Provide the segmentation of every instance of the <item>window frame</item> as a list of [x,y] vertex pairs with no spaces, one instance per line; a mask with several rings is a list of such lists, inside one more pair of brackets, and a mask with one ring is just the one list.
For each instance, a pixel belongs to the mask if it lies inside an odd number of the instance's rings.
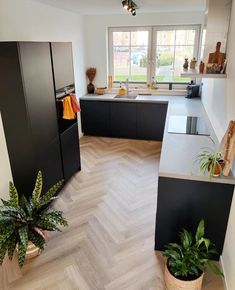
[[[149,33],[148,45],[147,62],[147,78],[146,82],[136,82],[130,81],[131,84],[140,85],[146,84],[147,85],[151,84],[152,78],[157,76],[155,75],[156,67],[156,59],[157,35],[157,31],[174,30],[195,30],[195,36],[194,51],[193,55],[197,60],[199,55],[200,44],[201,24],[196,24],[194,25],[173,25],[167,26],[169,25],[149,26],[134,26],[112,27],[108,27],[108,74],[114,76],[113,52],[113,32],[121,32],[144,31],[148,31]],[[157,84],[171,84],[169,83],[183,85],[188,83],[178,82],[160,82]],[[113,79],[113,83],[119,83],[119,81],[114,81]],[[174,47],[176,46],[174,43]]]
[[[152,41],[152,39],[150,39],[152,36],[152,27],[148,26],[139,26],[131,27],[125,26],[127,27],[114,27],[108,28],[108,52],[109,74],[110,75],[114,76],[113,54],[113,32],[127,32],[144,31],[148,31],[149,33],[148,45],[147,58],[147,69],[146,82],[136,82],[130,81],[130,83],[137,84],[147,84],[150,76],[150,72],[148,68],[149,66],[149,62],[151,50],[150,44]],[[113,83],[119,83],[119,81],[114,81],[113,79]]]

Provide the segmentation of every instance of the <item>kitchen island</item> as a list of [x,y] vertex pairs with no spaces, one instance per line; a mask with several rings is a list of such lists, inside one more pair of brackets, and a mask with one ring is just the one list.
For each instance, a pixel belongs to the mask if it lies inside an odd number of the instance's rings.
[[[218,141],[200,99],[187,99],[181,96],[139,96],[135,99],[117,99],[113,93],[101,96],[88,95],[81,98],[82,115],[86,109],[83,105],[83,101],[90,102],[98,102],[101,109],[106,106],[107,112],[110,112],[110,104],[114,104],[121,103],[123,108],[117,116],[117,127],[119,121],[124,119],[126,123],[129,119],[130,115],[126,110],[125,105],[133,104],[136,106],[147,105],[161,105],[166,107],[166,117],[161,117],[162,134],[162,138],[151,138],[162,141],[162,147],[160,163],[158,175],[158,191],[156,221],[155,250],[164,250],[164,245],[178,240],[178,231],[183,228],[194,231],[201,217],[205,219],[207,236],[216,244],[219,254],[222,254],[223,246],[234,188],[235,180],[233,176],[216,178],[200,175],[198,172],[198,165],[193,163],[194,158],[203,147],[216,148]],[[173,134],[168,132],[169,120],[171,116],[197,116],[202,118],[208,129],[210,136],[191,135],[181,134]],[[158,115],[156,114],[156,122],[153,121],[149,126],[153,127],[160,123],[157,120]],[[93,114],[99,114],[99,110],[94,110]],[[145,116],[149,115],[146,111]],[[113,137],[121,137],[117,135]]]

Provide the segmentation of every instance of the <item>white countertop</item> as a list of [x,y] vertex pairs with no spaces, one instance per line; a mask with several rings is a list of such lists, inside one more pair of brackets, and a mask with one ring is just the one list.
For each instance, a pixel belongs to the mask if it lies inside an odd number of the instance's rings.
[[[235,178],[231,175],[228,177],[210,177],[199,174],[197,164],[193,164],[195,156],[200,152],[202,148],[208,147],[217,150],[217,148],[213,141],[218,145],[218,141],[210,123],[200,99],[198,98],[194,99],[190,99],[180,96],[156,96],[152,95],[148,96],[139,96],[135,99],[114,99],[115,94],[107,94],[103,95],[86,95],[80,98],[82,100],[86,100],[128,102],[153,102],[168,103],[168,109],[163,140],[162,147],[159,170],[159,176],[173,178],[213,182],[218,183],[235,184]],[[176,134],[168,133],[168,121],[170,115],[184,115],[201,117],[207,125],[208,129],[212,136],[187,135],[183,134]]]

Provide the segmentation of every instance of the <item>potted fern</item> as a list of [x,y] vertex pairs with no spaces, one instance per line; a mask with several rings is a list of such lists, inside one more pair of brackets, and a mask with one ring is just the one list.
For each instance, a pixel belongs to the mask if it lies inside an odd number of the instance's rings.
[[166,286],[168,290],[197,290],[201,289],[204,273],[207,265],[211,268],[214,273],[217,274],[223,275],[219,268],[210,260],[211,256],[212,255],[217,253],[215,247],[210,241],[210,240],[204,237],[204,233],[205,229],[204,220],[201,220],[197,228],[195,236],[191,235],[193,234],[184,229],[179,233],[180,240],[180,244],[174,243],[169,243],[166,247],[166,249],[163,254],[167,259],[165,270],[165,278]]
[[56,198],[55,195],[64,181],[59,181],[44,194],[42,194],[42,185],[43,183],[41,170],[39,171],[36,180],[35,187],[32,194],[28,199],[24,196],[19,197],[17,190],[12,182],[10,182],[9,190],[10,194],[10,199],[7,201],[2,199],[2,204],[0,207],[0,263],[1,265],[7,252],[10,260],[11,260],[16,249],[18,253],[18,262],[20,267],[23,266],[25,259],[34,257],[40,253],[44,248],[46,241],[46,236],[45,231],[60,231],[59,226],[67,226],[68,224],[64,217],[62,212],[48,207],[49,204]]
[[196,163],[197,161],[200,165],[199,172],[203,174],[204,174],[207,172],[208,172],[210,177],[214,176],[215,177],[219,177],[222,172],[224,168],[225,162],[223,159],[222,154],[221,152],[217,151],[213,152],[212,150],[203,150],[196,156],[195,161]]

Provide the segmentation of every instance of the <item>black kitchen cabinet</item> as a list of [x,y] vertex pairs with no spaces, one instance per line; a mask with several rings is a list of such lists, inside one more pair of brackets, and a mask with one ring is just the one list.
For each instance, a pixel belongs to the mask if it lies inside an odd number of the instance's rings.
[[205,234],[215,245],[219,255],[213,256],[217,260],[222,253],[229,215],[231,205],[233,196],[234,185],[213,182],[209,182],[193,180],[189,180],[173,178],[159,177],[158,188],[157,210],[156,217],[155,246],[155,250],[163,251],[165,249],[165,245],[171,242],[179,242],[178,232],[184,228],[194,233],[201,218],[205,220]]
[[61,159],[60,143],[60,139],[58,135],[54,140],[46,145],[43,149],[39,151],[39,150],[35,153],[36,161],[35,165],[36,169],[36,171],[41,170],[43,175],[43,188],[46,192],[49,188],[60,180],[64,179],[64,177]]
[[73,60],[72,53],[72,44],[67,42],[64,43],[60,42],[53,42],[52,44],[51,42],[51,47],[53,66],[55,81],[55,86],[56,90],[63,89],[63,88],[68,86],[74,84]]
[[108,102],[94,101],[87,101],[81,100],[80,105],[81,103],[81,112],[82,130],[85,135],[104,136],[110,136],[110,103]]
[[72,175],[81,169],[80,160],[79,138],[78,133],[78,129],[77,124],[75,124],[72,126],[63,133],[61,135],[61,144],[62,156],[64,172],[64,176],[65,180],[69,179]]
[[136,138],[137,137],[136,118],[136,103],[118,102],[111,102],[110,105],[110,118],[111,136],[114,137],[132,138]]
[[168,104],[166,103],[157,103],[137,102],[105,101],[81,100],[81,110],[82,130],[85,135],[128,138],[139,139],[162,141],[163,137]]
[[167,110],[167,104],[157,103],[138,103],[137,106],[137,138],[140,139],[153,140],[162,141],[163,139],[164,130],[166,118]]
[[62,160],[61,143],[58,127],[58,117],[56,107],[56,94],[54,86],[54,79],[52,63],[52,52],[49,42],[0,42],[0,77],[1,81],[0,102],[0,108],[13,178],[13,180],[19,192],[26,195],[31,194],[35,183],[35,180],[38,170],[42,170],[44,186],[42,191],[46,190],[64,177],[64,169]]
[[55,100],[55,96],[53,82],[53,76],[51,66],[51,59],[49,43],[36,43],[24,42],[19,44],[20,57],[21,61],[22,77],[24,81],[25,99],[27,106],[27,111],[30,121],[32,138],[35,148],[44,148],[58,136],[58,128],[56,111]]

